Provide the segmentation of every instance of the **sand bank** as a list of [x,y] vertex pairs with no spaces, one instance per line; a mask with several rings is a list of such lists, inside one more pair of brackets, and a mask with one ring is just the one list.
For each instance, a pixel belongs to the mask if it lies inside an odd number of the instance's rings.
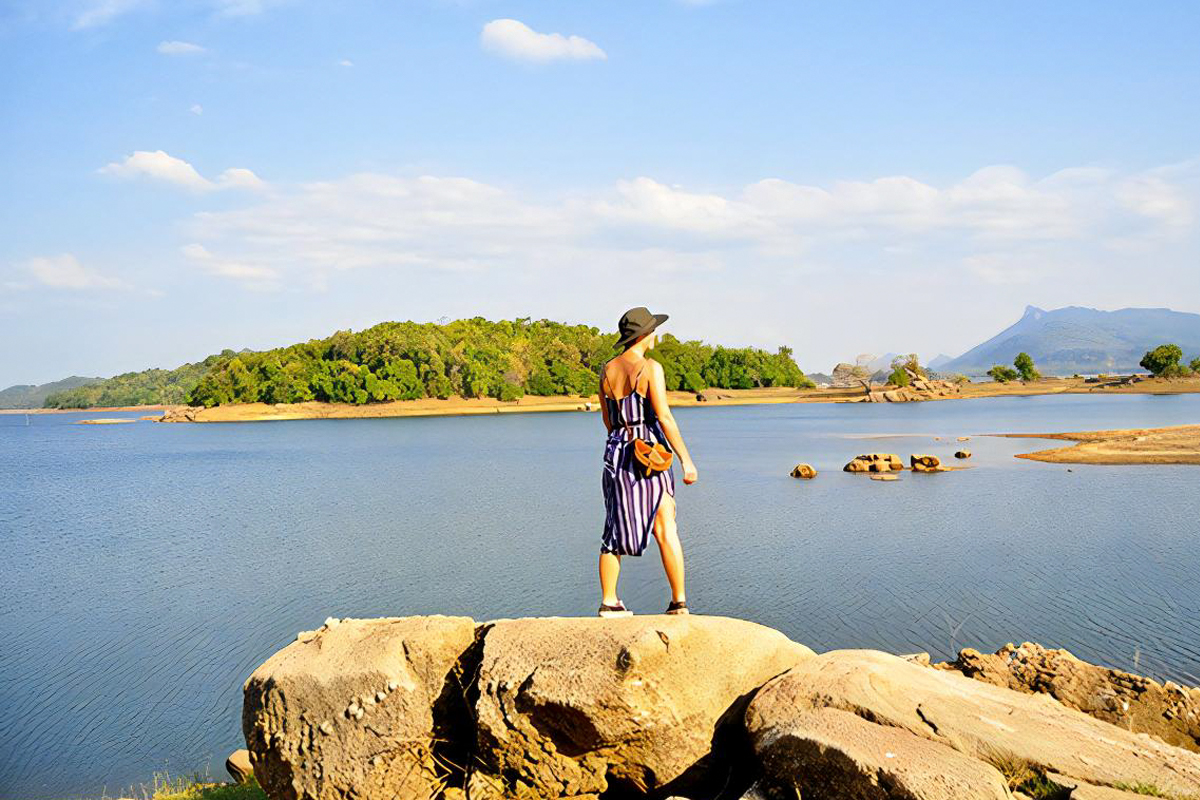
[[1025,459],[1056,463],[1097,464],[1123,465],[1130,464],[1200,464],[1200,424],[1149,429],[1133,429],[1045,434],[1005,434],[1011,438],[1059,439],[1077,442],[1072,446],[1038,451],[1016,456]]

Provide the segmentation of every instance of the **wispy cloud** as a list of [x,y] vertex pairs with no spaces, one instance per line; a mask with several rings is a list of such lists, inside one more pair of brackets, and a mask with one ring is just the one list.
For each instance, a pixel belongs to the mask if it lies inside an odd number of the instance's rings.
[[480,37],[483,48],[499,56],[516,60],[536,62],[545,62],[557,60],[603,60],[607,58],[606,53],[592,41],[577,35],[566,36],[559,33],[539,33],[520,21],[513,19],[498,19],[488,23],[483,27]]
[[693,191],[645,177],[620,181],[607,190],[539,203],[487,184],[458,177],[409,177],[364,173],[333,181],[276,188],[268,200],[244,208],[197,215],[188,232],[214,260],[290,276],[297,284],[320,286],[336,273],[357,268],[525,273],[541,265],[582,270],[635,259],[686,271],[688,263],[705,272],[740,269],[753,264],[773,269],[822,268],[832,262],[878,270],[882,264],[902,264],[909,275],[928,275],[935,264],[981,284],[1016,284],[1063,263],[1083,265],[1118,244],[1113,236],[1148,243],[1179,242],[1195,198],[1181,185],[1146,180],[1145,175],[1089,170],[1065,170],[1040,179],[1003,166],[984,168],[955,183],[939,187],[902,175],[816,186],[769,178],[731,192]]
[[118,279],[104,275],[81,264],[74,255],[66,253],[60,255],[33,258],[24,263],[25,270],[40,283],[54,289],[82,290],[87,289],[112,289],[123,288],[124,284]]
[[156,48],[157,52],[164,55],[176,56],[199,55],[208,51],[202,46],[190,42],[171,40],[173,41],[162,41]]
[[148,5],[148,0],[89,0],[75,15],[72,26],[76,30],[91,28],[106,24],[120,16]]
[[195,192],[207,192],[222,189],[238,189],[261,190],[267,186],[252,170],[242,168],[231,168],[226,170],[214,181],[204,178],[188,161],[172,156],[162,150],[152,151],[136,151],[122,161],[111,163],[100,169],[100,173],[128,179],[135,178],[144,178],[170,183]]

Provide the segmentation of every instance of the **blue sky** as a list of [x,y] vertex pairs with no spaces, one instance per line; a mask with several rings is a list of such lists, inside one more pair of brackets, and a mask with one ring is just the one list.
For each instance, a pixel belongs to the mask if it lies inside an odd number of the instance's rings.
[[0,5],[0,386],[177,364],[229,347],[265,348],[392,319],[534,316],[611,327],[625,307],[643,304],[670,312],[675,334],[733,344],[792,345],[803,368],[822,371],[866,351],[962,352],[1018,318],[1025,305],[1162,306],[1200,312],[1200,6],[1194,3],[848,3],[650,0],[615,2],[208,0],[3,0]]

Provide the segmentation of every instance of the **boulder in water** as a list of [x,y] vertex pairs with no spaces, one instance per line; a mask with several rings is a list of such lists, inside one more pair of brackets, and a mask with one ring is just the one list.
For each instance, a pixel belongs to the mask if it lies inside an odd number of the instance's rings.
[[937,456],[931,455],[919,455],[915,454],[910,457],[911,468],[915,472],[932,472],[943,471],[940,460]]
[[791,477],[801,479],[812,479],[816,477],[817,471],[810,465],[806,463],[801,463],[796,465],[790,473]]

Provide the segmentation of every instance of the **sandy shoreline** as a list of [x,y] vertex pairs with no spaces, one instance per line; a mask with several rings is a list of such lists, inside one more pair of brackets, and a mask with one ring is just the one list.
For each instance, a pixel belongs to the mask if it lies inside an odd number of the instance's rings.
[[1200,464],[1200,425],[1186,425],[1161,428],[1133,429],[1063,433],[1003,434],[1009,438],[1031,438],[1064,440],[1077,442],[1071,446],[1020,454],[1018,458],[1054,463],[1113,465],[1156,464]]
[[[503,402],[490,398],[427,399],[360,405],[314,402],[272,405],[261,403],[220,406],[208,409],[160,405],[79,409],[25,409],[0,410],[0,414],[102,413],[119,411],[164,412],[171,421],[232,422],[471,415],[509,413],[598,411],[598,397],[544,397],[528,395],[516,401]],[[928,401],[1064,394],[1174,394],[1200,392],[1200,378],[1171,380],[1145,379],[1135,383],[1088,383],[1084,379],[1050,378],[1034,382],[999,384],[993,382],[964,384],[960,394],[949,397],[929,397]],[[785,388],[719,389],[706,391],[707,400],[701,401],[691,392],[668,392],[673,407],[720,406],[791,403],[830,403],[855,401],[864,395],[862,388],[840,389],[797,389]]]

